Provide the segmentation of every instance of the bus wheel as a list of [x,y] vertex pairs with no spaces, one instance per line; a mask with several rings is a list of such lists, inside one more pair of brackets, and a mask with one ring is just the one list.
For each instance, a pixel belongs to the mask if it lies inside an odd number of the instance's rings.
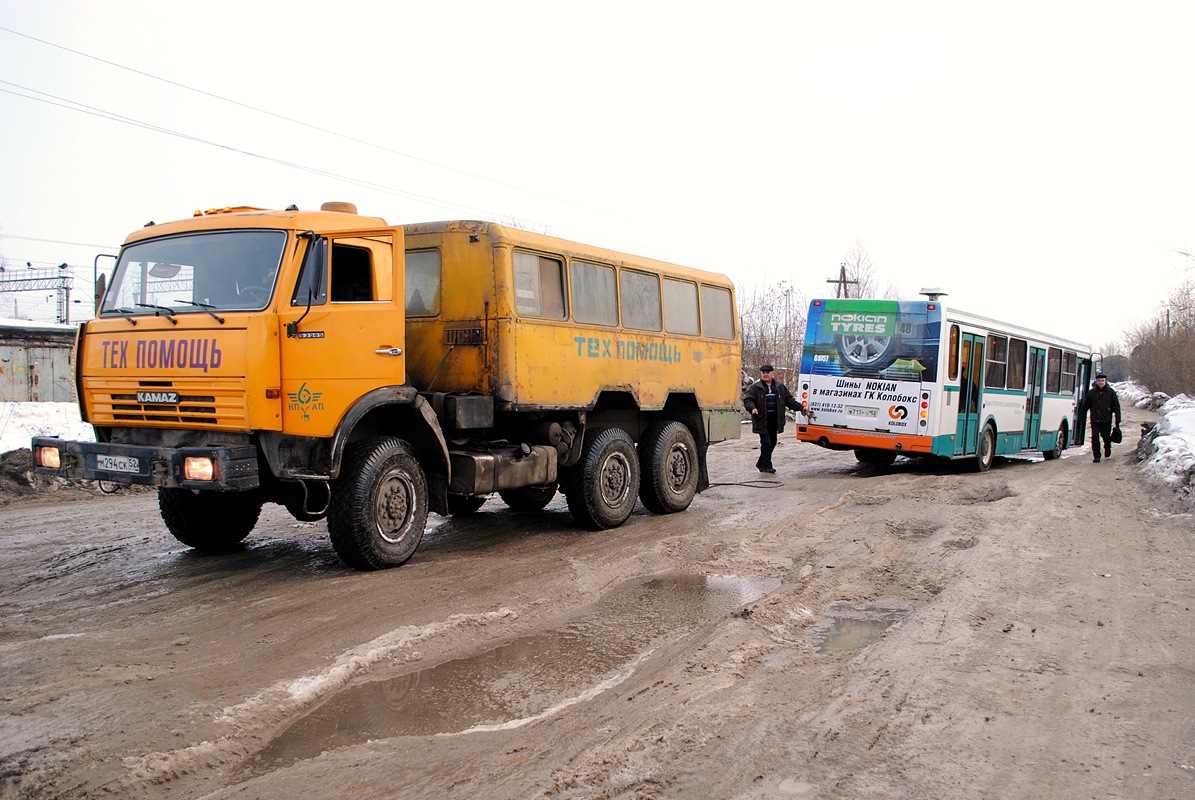
[[533,512],[543,510],[554,497],[557,490],[555,485],[543,486],[522,487],[515,489],[500,491],[499,496],[511,509],[516,511]]
[[483,506],[487,499],[485,496],[477,496],[457,494],[449,494],[447,498],[447,502],[449,514],[453,516],[473,514]]
[[983,430],[979,443],[974,464],[975,470],[979,472],[985,472],[990,468],[993,462],[995,453],[995,434],[991,426],[987,425]]
[[854,450],[857,461],[863,464],[877,466],[886,466],[893,463],[896,457],[896,451],[861,447]]
[[199,492],[182,488],[159,488],[158,495],[160,513],[168,529],[177,540],[196,549],[216,552],[229,550],[246,538],[255,526],[263,505],[262,497],[258,491],[236,492]]
[[1068,440],[1068,429],[1065,422],[1061,424],[1053,450],[1043,451],[1044,460],[1052,460],[1060,458],[1066,448]]
[[668,514],[686,510],[695,496],[698,479],[698,467],[696,443],[688,427],[677,421],[655,424],[646,431],[638,447],[640,473],[639,498],[647,509],[658,514]]
[[411,446],[402,440],[386,437],[374,437],[357,442],[350,446],[341,465],[340,476],[332,486],[332,499],[328,513],[328,527],[333,548],[347,565],[360,569],[380,569],[401,565],[413,555],[422,537],[428,513],[428,495],[426,477]]
[[640,480],[638,462],[633,441],[625,431],[617,428],[608,428],[600,431],[585,443],[580,460],[570,471],[565,494],[570,511],[579,525],[595,531],[617,527],[624,523],[633,509]]

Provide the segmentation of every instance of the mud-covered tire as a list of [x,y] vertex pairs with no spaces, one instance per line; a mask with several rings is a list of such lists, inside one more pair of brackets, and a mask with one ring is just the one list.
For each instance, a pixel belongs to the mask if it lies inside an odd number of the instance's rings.
[[399,566],[413,555],[422,538],[429,508],[426,476],[412,447],[404,441],[388,437],[374,437],[357,442],[349,447],[342,463],[339,478],[333,482],[331,502],[328,513],[328,528],[333,547],[344,562],[357,569],[373,570]]
[[622,525],[630,515],[634,507],[640,480],[638,457],[631,437],[623,429],[607,428],[596,433],[585,442],[580,460],[569,472],[565,492],[569,509],[578,525],[593,530],[611,529]]
[[485,496],[479,496],[456,494],[449,494],[447,498],[448,511],[450,516],[461,516],[470,515],[478,511],[485,503],[487,499]]
[[896,455],[896,451],[874,448],[867,448],[861,447],[854,450],[857,461],[863,464],[874,466],[886,466],[890,465],[895,461]]
[[668,514],[683,511],[689,507],[696,493],[699,474],[699,466],[696,442],[688,427],[679,422],[671,421],[652,425],[642,437],[638,449],[640,473],[639,498],[648,511],[659,514]]
[[980,472],[986,472],[991,466],[994,460],[995,452],[995,433],[993,429],[990,425],[985,425],[978,443],[976,455],[973,464],[975,471]]
[[545,486],[521,487],[516,489],[500,491],[498,496],[513,510],[523,512],[535,512],[543,510],[556,495],[557,489],[555,485]]
[[1042,451],[1045,460],[1054,460],[1061,457],[1067,446],[1067,441],[1069,437],[1069,431],[1065,421],[1060,427],[1055,442],[1054,448],[1051,450]]
[[180,542],[198,550],[220,552],[232,549],[247,537],[256,525],[263,505],[262,497],[258,491],[236,492],[201,492],[180,488],[158,488],[158,500],[161,516],[171,534]]

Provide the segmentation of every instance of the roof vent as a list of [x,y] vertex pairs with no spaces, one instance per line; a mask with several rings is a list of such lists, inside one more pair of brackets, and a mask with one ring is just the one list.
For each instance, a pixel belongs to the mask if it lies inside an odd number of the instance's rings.
[[926,296],[932,302],[936,302],[940,297],[948,295],[947,293],[939,288],[922,288],[919,293]]
[[353,214],[357,214],[357,208],[355,204],[347,202],[332,201],[323,203],[320,210],[325,211]]

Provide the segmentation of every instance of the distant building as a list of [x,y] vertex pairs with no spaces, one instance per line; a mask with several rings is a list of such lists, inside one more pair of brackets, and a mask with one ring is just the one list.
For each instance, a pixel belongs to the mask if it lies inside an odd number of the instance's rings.
[[72,326],[0,318],[0,401],[19,402],[74,402],[76,398],[74,379],[74,365],[76,328]]

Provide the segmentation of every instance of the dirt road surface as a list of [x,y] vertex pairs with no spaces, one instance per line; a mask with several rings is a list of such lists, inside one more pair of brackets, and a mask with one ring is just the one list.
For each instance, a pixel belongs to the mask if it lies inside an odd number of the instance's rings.
[[[322,524],[299,523],[272,506],[242,550],[219,558],[189,551],[164,532],[153,494],[20,499],[0,508],[0,796],[7,798],[1051,798],[1195,798],[1195,527],[1168,493],[1142,480],[1128,441],[1097,466],[1085,447],[1071,448],[1062,460],[999,459],[987,474],[903,459],[885,471],[785,438],[776,455],[776,486],[753,469],[757,439],[748,434],[710,450],[712,487],[683,514],[665,517],[638,511],[622,529],[599,533],[577,532],[560,496],[543,513],[515,513],[494,498],[475,515],[441,522],[406,567],[378,573],[353,572],[338,563]],[[1126,432],[1153,415],[1129,408]]]

